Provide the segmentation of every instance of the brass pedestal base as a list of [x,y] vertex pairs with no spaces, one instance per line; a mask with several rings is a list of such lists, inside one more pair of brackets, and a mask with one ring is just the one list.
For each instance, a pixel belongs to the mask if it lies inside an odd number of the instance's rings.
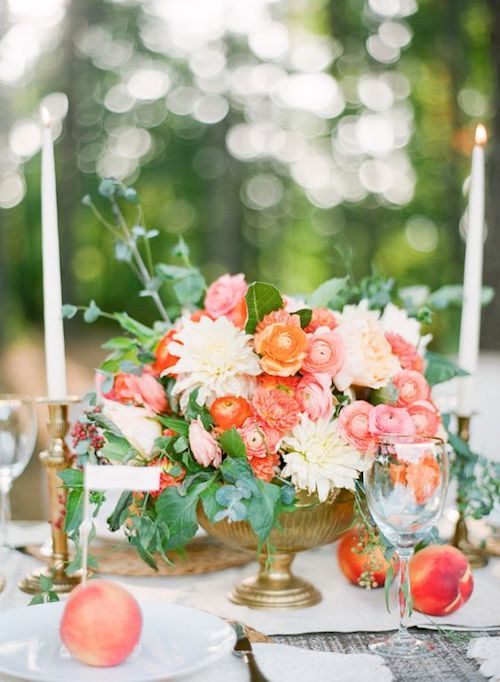
[[63,594],[71,592],[77,586],[81,583],[81,577],[80,573],[68,576],[63,572],[53,574],[50,567],[35,569],[32,573],[27,575],[18,585],[19,589],[26,593],[33,595],[40,593],[40,575],[51,578],[52,582],[51,590],[58,594]]
[[260,567],[258,574],[245,580],[228,595],[230,600],[234,603],[257,609],[286,610],[310,607],[321,601],[321,595],[315,587],[306,581],[293,575],[290,569],[291,564],[295,556],[295,553],[277,553],[272,556],[273,561],[270,567],[266,571],[266,555],[261,555],[259,559]]
[[6,583],[4,576],[0,575],[0,593],[4,590]]
[[453,538],[451,544],[462,551],[467,558],[471,567],[474,568],[480,568],[485,567],[488,563],[488,558],[482,550],[471,543],[468,536],[468,532],[465,518],[461,515],[458,520]]

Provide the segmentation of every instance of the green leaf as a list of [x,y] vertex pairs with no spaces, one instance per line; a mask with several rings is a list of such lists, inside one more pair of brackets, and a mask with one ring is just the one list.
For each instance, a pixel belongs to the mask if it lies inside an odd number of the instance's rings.
[[281,491],[279,487],[273,484],[256,480],[260,493],[259,495],[253,495],[246,503],[248,514],[248,519],[254,531],[262,544],[266,541],[276,521],[279,512],[281,495]]
[[181,418],[172,417],[168,417],[157,415],[157,420],[161,422],[161,424],[168,428],[185,437],[188,437],[189,433],[189,424]]
[[185,262],[189,262],[189,249],[184,239],[180,237],[177,243],[173,248],[171,253],[174,258],[181,258]]
[[213,482],[201,493],[201,499],[204,511],[207,517],[213,522],[215,517],[223,508],[218,503],[216,499],[216,495],[219,488],[219,484]]
[[260,321],[268,314],[273,311],[283,308],[283,300],[277,288],[269,284],[261,282],[254,282],[249,287],[246,296],[246,300],[248,311],[248,317],[246,325],[246,332],[252,334]]
[[174,281],[173,286],[174,291],[180,304],[183,305],[195,304],[199,302],[202,297],[206,287],[204,278],[199,271],[193,269],[188,276]]
[[129,536],[129,541],[136,549],[141,559],[149,566],[154,570],[158,570],[157,564],[155,560],[153,555],[144,547],[139,536]]
[[124,491],[121,495],[112,513],[107,520],[109,527],[113,532],[119,529],[123,521],[122,517],[123,513],[128,509],[132,502],[132,493],[128,491]]
[[176,488],[170,487],[165,489],[160,495],[156,503],[156,511],[160,519],[168,526],[170,533],[170,537],[165,548],[166,550],[173,549],[184,546],[196,533],[198,525],[196,511],[197,505],[202,491],[199,486],[195,486],[193,490],[189,491],[186,495],[181,496]]
[[83,502],[84,492],[82,488],[71,490],[67,498],[65,521],[65,529],[66,533],[70,533],[75,530],[81,525],[83,516]]
[[113,179],[109,178],[104,178],[100,183],[98,187],[98,191],[100,195],[104,197],[109,198],[113,197],[117,188],[117,184]]
[[427,351],[426,355],[427,365],[425,372],[425,377],[430,386],[432,386],[449,380],[457,376],[467,376],[468,372],[460,368],[458,365],[448,358],[442,355],[433,352]]
[[390,602],[389,604],[390,589],[394,576],[394,569],[392,564],[390,564],[388,569],[386,575],[384,583],[384,594],[386,610],[390,613]]
[[62,314],[63,318],[67,319],[71,319],[77,314],[78,310],[77,306],[70,304],[64,304],[62,307]]
[[83,487],[83,472],[81,469],[71,468],[66,468],[59,472],[58,476],[63,482],[66,487],[72,488]]
[[134,340],[127,337],[115,337],[108,340],[102,344],[102,348],[109,350],[126,350],[135,349],[136,345]]
[[124,313],[115,313],[114,317],[118,322],[122,328],[129,332],[139,339],[143,343],[147,343],[153,341],[156,336],[155,332],[150,328],[130,317],[127,313],[123,312]]
[[292,313],[299,316],[300,320],[301,327],[304,328],[308,326],[311,321],[313,312],[311,308],[304,308]]
[[[435,309],[440,310],[444,309],[451,305],[456,305],[461,306],[463,302],[463,285],[457,285],[446,285],[431,293],[427,301],[428,305]],[[481,294],[481,303],[483,306],[488,304],[494,297],[494,289],[491,287],[482,287]]]
[[129,203],[135,205],[139,204],[139,198],[137,193],[135,189],[131,187],[127,187],[129,188],[125,188],[121,193],[121,196]]
[[106,441],[100,452],[100,455],[112,461],[119,462],[129,459],[128,455],[131,449],[132,449],[130,443],[126,439],[116,435],[111,432],[106,432]]
[[234,427],[226,431],[220,436],[219,441],[223,450],[231,457],[242,458],[246,458],[246,447],[240,435]]
[[187,410],[186,411],[186,418],[190,421],[196,420],[199,415],[204,427],[208,430],[213,424],[213,420],[210,413],[205,406],[199,405],[197,401],[198,393],[198,389],[196,389],[190,393]]
[[90,303],[86,309],[83,316],[84,317],[84,321],[90,324],[94,322],[98,319],[101,314],[101,309],[97,305],[93,299]]
[[313,308],[318,308],[325,307],[337,298],[342,291],[347,287],[349,279],[347,276],[343,278],[335,278],[328,280],[323,283],[313,292],[309,295],[308,300],[309,305]]

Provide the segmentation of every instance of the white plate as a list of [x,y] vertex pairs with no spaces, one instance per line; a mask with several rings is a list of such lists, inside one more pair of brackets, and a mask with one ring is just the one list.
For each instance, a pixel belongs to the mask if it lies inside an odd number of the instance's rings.
[[19,678],[44,682],[156,682],[183,678],[208,665],[228,653],[234,645],[235,637],[233,629],[222,620],[210,614],[182,606],[148,602],[141,602],[144,622],[140,644],[128,659],[121,665],[109,668],[98,668],[84,665],[73,659],[63,646],[59,636],[59,624],[65,603],[55,603],[12,609],[0,613],[0,672]]

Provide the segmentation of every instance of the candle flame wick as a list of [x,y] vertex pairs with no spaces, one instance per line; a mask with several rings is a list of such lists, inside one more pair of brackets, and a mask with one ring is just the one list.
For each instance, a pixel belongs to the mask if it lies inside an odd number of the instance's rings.
[[483,124],[479,124],[476,128],[475,137],[475,143],[478,145],[484,146],[486,144],[487,140],[487,132],[485,127]]
[[51,123],[51,119],[50,114],[47,108],[43,105],[40,108],[40,114],[42,122],[42,123],[45,127],[49,127]]

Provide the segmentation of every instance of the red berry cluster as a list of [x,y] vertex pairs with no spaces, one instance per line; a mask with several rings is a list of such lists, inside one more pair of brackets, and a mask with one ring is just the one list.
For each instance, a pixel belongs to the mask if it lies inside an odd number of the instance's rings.
[[104,438],[99,433],[96,426],[91,423],[84,423],[80,421],[76,421],[74,424],[71,432],[73,447],[76,447],[78,443],[84,440],[90,441],[90,446],[96,451],[100,450],[104,444]]

